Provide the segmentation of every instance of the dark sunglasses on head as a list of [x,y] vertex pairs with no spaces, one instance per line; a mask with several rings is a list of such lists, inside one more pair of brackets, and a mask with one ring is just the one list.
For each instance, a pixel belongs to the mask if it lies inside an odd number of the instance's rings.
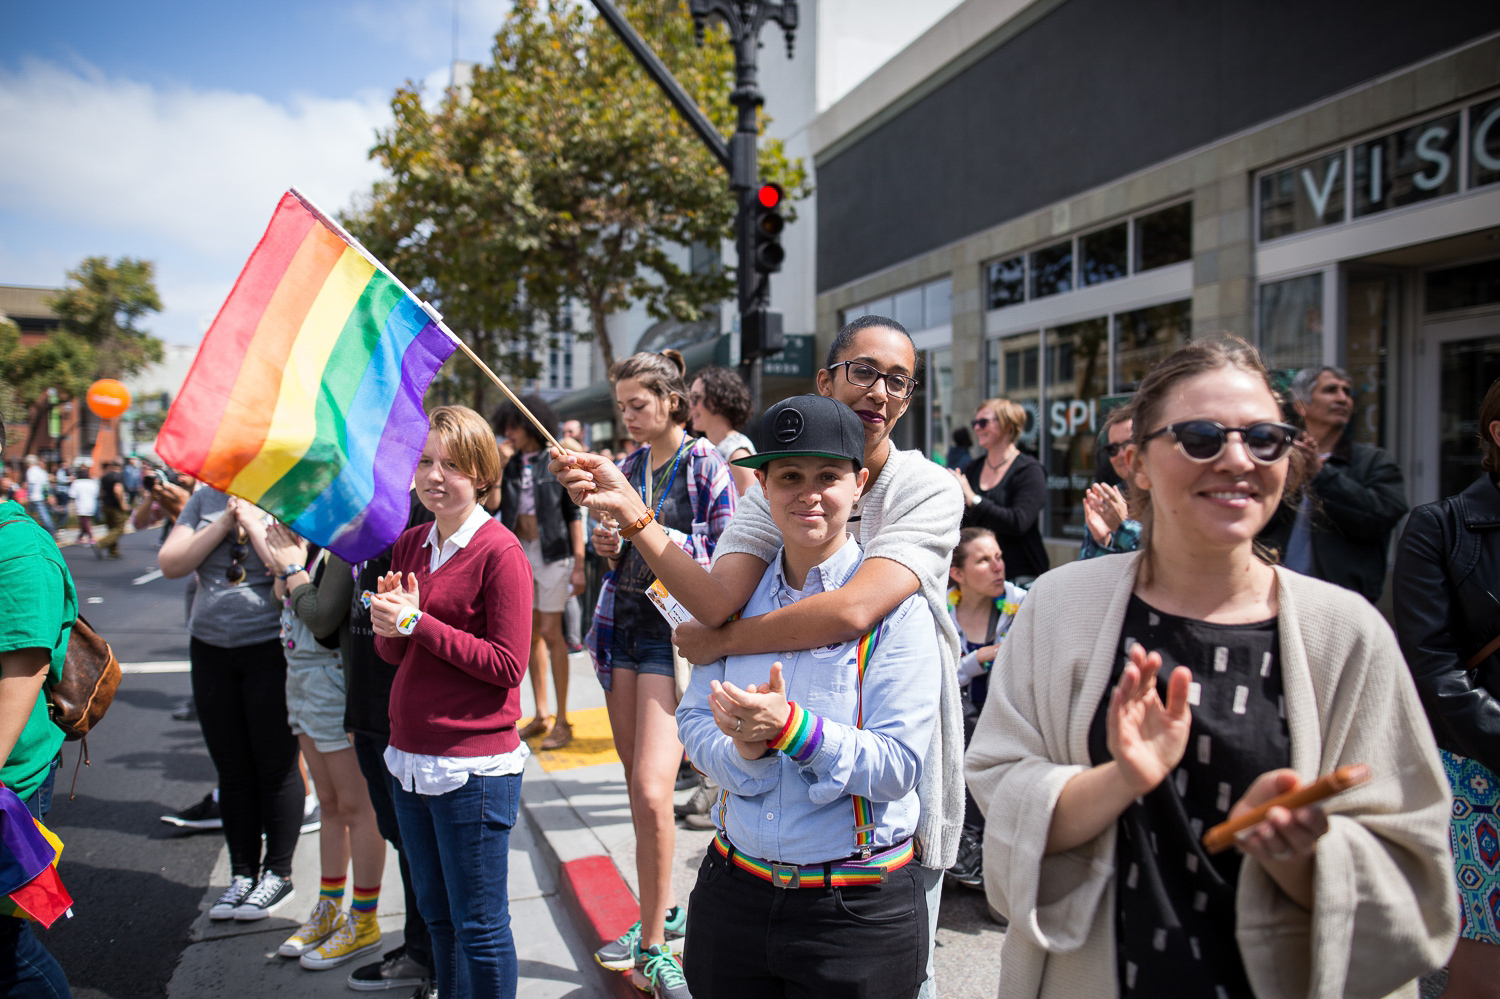
[[1260,464],[1269,465],[1283,459],[1299,435],[1297,428],[1278,422],[1257,422],[1246,427],[1230,428],[1211,420],[1190,420],[1168,425],[1146,435],[1143,439],[1148,440],[1164,435],[1171,435],[1184,456],[1196,462],[1208,462],[1217,459],[1226,449],[1230,433],[1238,433],[1250,458]]

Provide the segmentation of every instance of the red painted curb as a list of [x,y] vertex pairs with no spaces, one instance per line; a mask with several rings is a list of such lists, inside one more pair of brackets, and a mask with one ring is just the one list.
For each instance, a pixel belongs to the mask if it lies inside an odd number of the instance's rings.
[[[560,887],[577,925],[591,951],[618,937],[639,918],[639,903],[623,880],[611,859],[603,854],[582,858],[561,864],[559,873]],[[614,973],[595,964],[596,969],[604,976],[606,985],[614,999],[640,999],[641,994],[631,983],[630,972]]]

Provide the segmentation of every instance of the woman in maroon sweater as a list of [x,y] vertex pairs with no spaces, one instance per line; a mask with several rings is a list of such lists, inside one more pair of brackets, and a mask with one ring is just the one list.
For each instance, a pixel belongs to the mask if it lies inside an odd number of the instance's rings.
[[494,435],[480,415],[465,407],[442,407],[431,413],[431,430],[413,479],[420,502],[435,514],[435,523],[408,529],[394,545],[391,572],[382,578],[370,607],[378,654],[399,666],[390,697],[391,736],[385,759],[399,786],[393,798],[420,909],[430,928],[437,993],[447,999],[516,996],[517,964],[507,905],[508,839],[517,816],[526,745],[518,739],[519,691],[529,660],[533,590],[530,566],[516,537],[478,504],[498,481],[501,468]]

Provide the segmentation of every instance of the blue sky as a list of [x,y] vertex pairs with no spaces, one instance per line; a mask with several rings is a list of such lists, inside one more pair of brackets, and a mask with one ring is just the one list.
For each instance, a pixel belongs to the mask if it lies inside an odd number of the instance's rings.
[[89,254],[154,259],[165,308],[149,325],[168,342],[194,343],[201,337],[261,232],[281,192],[294,184],[327,209],[342,208],[379,175],[366,156],[376,130],[388,122],[388,97],[407,78],[436,90],[446,84],[451,59],[483,61],[508,4],[503,0],[266,0],[245,4],[159,0],[149,3],[0,0],[0,284],[61,285],[66,270]]

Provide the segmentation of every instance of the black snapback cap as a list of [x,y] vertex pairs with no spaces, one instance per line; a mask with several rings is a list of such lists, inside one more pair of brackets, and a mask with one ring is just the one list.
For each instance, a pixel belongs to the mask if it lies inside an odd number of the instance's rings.
[[761,416],[753,438],[759,453],[734,460],[733,465],[758,469],[775,458],[798,457],[819,457],[853,461],[857,470],[863,467],[865,440],[863,422],[847,405],[828,397],[810,394],[791,397],[773,405]]

